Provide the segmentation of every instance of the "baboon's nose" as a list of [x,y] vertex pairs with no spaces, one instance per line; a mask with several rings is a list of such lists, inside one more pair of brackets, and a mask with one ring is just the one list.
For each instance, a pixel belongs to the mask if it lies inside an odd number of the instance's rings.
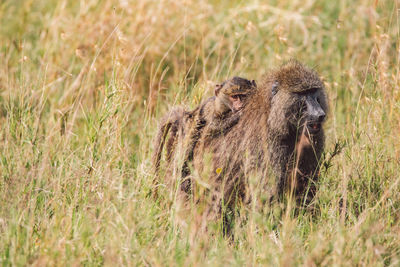
[[323,122],[325,120],[326,114],[324,113],[325,114],[320,114],[318,117],[318,122]]
[[324,112],[322,110],[318,112],[315,112],[315,114],[310,114],[308,118],[308,120],[316,123],[322,123],[324,120],[326,116]]
[[325,112],[322,110],[323,109],[319,107],[311,111],[312,113],[310,115],[310,120],[318,123],[322,123],[324,120],[326,116]]

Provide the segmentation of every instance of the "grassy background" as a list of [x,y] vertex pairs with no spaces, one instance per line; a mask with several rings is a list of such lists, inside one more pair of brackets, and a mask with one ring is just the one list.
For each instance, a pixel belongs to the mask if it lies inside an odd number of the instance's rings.
[[[396,0],[294,0],[274,1],[180,1],[90,0],[72,1],[6,0],[0,2],[0,264],[5,265],[152,265],[259,265],[343,265],[398,266],[400,262],[400,66],[400,2]],[[234,230],[235,242],[225,239],[218,227],[192,240],[190,227],[177,227],[173,206],[167,192],[156,202],[148,196],[152,180],[150,156],[158,118],[172,106],[180,103],[192,108],[212,92],[212,84],[234,75],[258,79],[269,69],[292,57],[297,58],[318,71],[325,81],[330,100],[331,111],[326,127],[328,153],[332,152],[337,141],[345,144],[342,153],[334,158],[331,167],[322,173],[316,200],[317,216],[305,211],[296,216],[243,207]]]

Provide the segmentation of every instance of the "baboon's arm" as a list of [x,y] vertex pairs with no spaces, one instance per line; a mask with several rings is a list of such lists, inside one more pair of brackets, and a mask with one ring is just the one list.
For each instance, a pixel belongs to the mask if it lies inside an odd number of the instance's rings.
[[211,120],[208,127],[207,134],[210,137],[214,137],[218,135],[226,133],[230,129],[235,125],[237,124],[241,116],[241,111],[233,113],[226,118],[220,119],[215,118]]

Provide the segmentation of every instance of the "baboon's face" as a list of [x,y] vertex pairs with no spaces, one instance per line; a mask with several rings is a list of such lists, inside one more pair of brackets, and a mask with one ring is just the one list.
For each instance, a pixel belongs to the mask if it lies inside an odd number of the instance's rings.
[[243,106],[245,98],[246,100],[246,95],[244,94],[237,94],[235,95],[229,96],[229,100],[232,105],[232,109],[233,111],[237,111],[241,109]]
[[254,80],[250,81],[244,78],[238,77],[234,77],[231,79],[227,80],[220,84],[217,84],[215,88],[215,95],[219,98],[221,102],[233,112],[237,111],[243,108],[245,100],[247,99],[250,94],[254,92],[257,86]]
[[244,104],[245,101],[250,93],[244,90],[238,90],[240,89],[235,90],[238,92],[231,92],[234,90],[231,90],[224,92],[217,86],[215,90],[215,95],[219,98],[221,102],[233,112],[235,112],[243,108]]
[[301,104],[300,124],[301,125],[306,127],[306,132],[311,135],[316,134],[321,130],[322,123],[324,122],[326,115],[323,102],[324,97],[321,93],[321,89],[317,88],[312,89],[298,94]]
[[327,103],[323,88],[314,88],[300,92],[290,92],[286,90],[275,91],[273,87],[271,94],[272,95],[271,104],[270,117],[280,121],[281,124],[287,121],[289,127],[303,133],[304,128],[306,135],[314,135],[320,132],[327,113]]

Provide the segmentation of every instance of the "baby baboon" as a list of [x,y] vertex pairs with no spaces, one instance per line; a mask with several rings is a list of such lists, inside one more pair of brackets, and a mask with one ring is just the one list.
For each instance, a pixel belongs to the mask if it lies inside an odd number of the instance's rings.
[[[238,77],[234,77],[219,84],[217,84],[215,90],[215,96],[209,98],[202,103],[194,112],[194,124],[189,134],[182,171],[182,178],[185,178],[189,173],[189,168],[188,164],[193,158],[193,151],[197,143],[203,132],[203,127],[207,136],[215,136],[219,134],[222,134],[227,131],[238,122],[240,115],[239,110],[243,107],[248,96],[256,90],[256,84],[254,80],[250,81],[244,78]],[[189,191],[190,186],[191,184],[189,178],[181,182],[182,191]]]
[[[155,142],[155,147],[153,157],[153,166],[157,174],[159,169],[161,158],[165,143],[166,143],[166,158],[169,165],[179,142],[183,145],[185,150],[182,171],[182,177],[186,177],[189,173],[188,163],[193,159],[193,150],[196,144],[203,132],[203,129],[206,125],[206,132],[208,136],[215,136],[225,132],[239,121],[240,115],[239,110],[243,107],[247,97],[256,89],[256,83],[240,77],[235,77],[215,86],[215,96],[209,98],[192,111],[187,111],[181,107],[174,108],[170,111],[161,119],[159,128]],[[181,188],[190,188],[189,180],[182,182]]]
[[[246,202],[252,199],[249,190],[248,177],[260,177],[259,186],[263,191],[263,196],[276,197],[282,196],[284,192],[291,192],[299,201],[306,196],[309,201],[315,193],[315,184],[319,174],[319,162],[324,146],[324,133],[322,127],[328,107],[323,83],[315,72],[296,61],[292,60],[276,70],[267,74],[255,92],[249,96],[241,112],[241,119],[235,124],[223,135],[207,136],[199,140],[193,151],[193,157],[194,167],[200,174],[210,178],[210,188],[212,199],[209,213],[221,212],[222,203],[228,208],[235,204],[237,200]],[[212,163],[211,173],[201,172],[206,170],[203,155],[211,153]]]
[[[241,113],[237,113],[244,105],[247,98],[256,88],[256,84],[254,80],[250,81],[244,78],[238,77],[234,77],[229,79],[220,84],[216,84],[214,102],[211,101],[205,104],[204,109],[205,111],[203,115],[204,119],[209,123],[208,130],[208,135],[213,135],[224,132],[237,123]],[[235,114],[231,116],[231,112]]]

